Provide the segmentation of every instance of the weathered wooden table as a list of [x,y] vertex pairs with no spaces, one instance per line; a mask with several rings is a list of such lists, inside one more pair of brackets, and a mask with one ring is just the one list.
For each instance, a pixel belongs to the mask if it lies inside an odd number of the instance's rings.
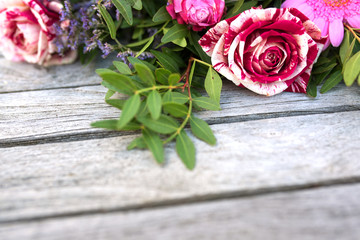
[[[113,132],[90,128],[91,121],[119,117],[119,112],[104,103],[105,88],[99,85],[100,79],[94,73],[95,63],[85,67],[77,64],[46,69],[26,64],[16,64],[0,59],[0,239],[72,240],[77,239],[255,239],[268,240],[295,239],[360,240],[360,88],[356,86],[348,88],[341,84],[330,92],[313,99],[302,94],[284,93],[270,98],[256,95],[247,90],[238,88],[229,82],[225,82],[221,100],[222,111],[217,112],[205,111],[197,114],[210,124],[218,140],[214,148],[194,139],[197,147],[197,163],[194,171],[187,171],[171,148],[166,148],[167,162],[164,167],[158,166],[148,151],[135,150],[128,152],[125,147],[138,134]],[[97,66],[108,66],[108,62],[98,61]]]

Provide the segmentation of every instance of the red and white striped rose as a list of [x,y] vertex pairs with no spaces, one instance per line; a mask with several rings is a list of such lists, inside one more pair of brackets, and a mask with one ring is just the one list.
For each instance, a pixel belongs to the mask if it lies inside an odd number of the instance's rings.
[[206,27],[213,26],[220,21],[222,16],[224,12],[225,2],[224,0],[169,0],[168,4],[166,8],[169,13],[173,19],[176,19],[179,24],[187,24],[191,26],[194,31],[199,31],[205,29]]
[[283,91],[300,92],[305,93],[309,79],[313,64],[317,59],[324,45],[326,38],[321,37],[321,33],[318,27],[304,15],[296,9],[292,8],[279,9],[271,8],[267,9],[253,8],[242,13],[232,18],[222,21],[212,28],[201,38],[199,42],[203,49],[211,58],[212,64],[217,71],[237,85],[245,87],[259,94],[270,96],[277,94]]
[[38,0],[0,0],[0,50],[6,58],[15,61],[25,61],[31,63],[48,66],[69,63],[75,60],[76,56],[76,52],[70,52],[65,56],[60,56],[56,54],[57,49],[55,43],[56,34],[54,24],[59,21],[59,14],[63,6],[59,1]]

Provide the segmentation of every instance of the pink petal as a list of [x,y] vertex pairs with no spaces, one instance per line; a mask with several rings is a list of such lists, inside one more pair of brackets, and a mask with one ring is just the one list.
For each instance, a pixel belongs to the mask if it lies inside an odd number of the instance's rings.
[[308,5],[308,4],[304,2],[305,3],[303,3],[296,7],[296,8],[304,14],[310,19],[313,20],[314,18],[314,12],[313,8]]
[[343,24],[342,19],[334,19],[329,25],[329,35],[331,44],[335,47],[341,46],[340,45],[343,39],[344,33],[344,28]]
[[315,18],[313,21],[319,28],[321,30],[321,34],[322,36],[326,36],[328,35],[329,27],[329,23],[324,19],[320,17],[319,18]]
[[346,19],[346,20],[349,24],[351,27],[356,28],[360,28],[360,15],[355,15],[353,16]]
[[286,0],[281,6],[281,8],[289,8],[293,7],[295,8],[301,4],[304,3],[304,0]]

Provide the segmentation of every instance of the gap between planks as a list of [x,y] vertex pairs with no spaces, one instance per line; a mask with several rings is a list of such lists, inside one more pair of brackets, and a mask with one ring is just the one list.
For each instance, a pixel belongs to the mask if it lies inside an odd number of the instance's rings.
[[100,214],[135,212],[138,211],[163,208],[197,204],[213,202],[217,201],[235,199],[239,199],[269,195],[281,193],[299,192],[303,191],[312,190],[323,189],[340,186],[356,185],[360,183],[360,176],[356,176],[347,178],[334,179],[318,182],[287,186],[283,186],[259,188],[254,190],[247,190],[223,192],[220,194],[210,194],[194,197],[184,198],[144,203],[146,204],[140,204],[128,205],[124,207],[117,207],[105,209],[96,209],[90,210],[69,212],[61,214],[52,214],[35,217],[26,217],[18,219],[8,220],[0,220],[0,225],[3,224],[24,223],[36,221],[40,221],[52,219],[58,219],[82,216],[88,216]]

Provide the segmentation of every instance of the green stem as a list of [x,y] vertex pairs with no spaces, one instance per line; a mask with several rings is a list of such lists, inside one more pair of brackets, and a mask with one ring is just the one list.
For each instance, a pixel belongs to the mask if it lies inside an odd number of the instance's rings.
[[351,27],[345,24],[345,25],[351,32],[358,41],[360,44],[360,39],[358,35],[357,37],[357,35]]
[[140,94],[145,92],[154,90],[167,89],[177,89],[182,87],[180,86],[153,86],[151,87],[146,88],[139,90],[137,90],[133,93],[138,94]]
[[201,60],[194,58],[189,59],[196,62],[198,62],[207,66],[212,67],[212,65]]

